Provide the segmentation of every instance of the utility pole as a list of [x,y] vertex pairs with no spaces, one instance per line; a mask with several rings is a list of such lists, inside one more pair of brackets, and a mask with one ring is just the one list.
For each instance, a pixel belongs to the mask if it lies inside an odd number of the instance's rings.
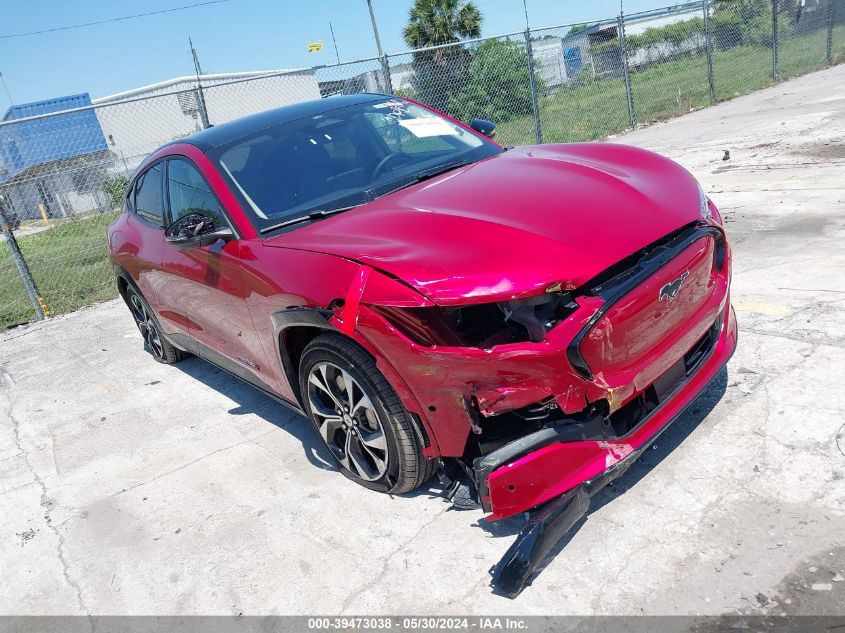
[[329,22],[330,30],[335,51],[338,65],[340,64],[340,60],[334,32],[333,27],[331,22]]
[[14,101],[13,100],[10,92],[4,78],[2,74],[2,72],[0,72],[0,84],[1,82],[8,98],[10,105],[14,105]]
[[387,92],[392,94],[393,93],[391,82],[388,62],[382,48],[376,21],[372,4],[372,0],[367,0],[371,21],[378,52],[378,55],[381,61],[385,87]]
[[197,97],[198,107],[203,129],[209,128],[210,124],[200,78],[202,73],[197,53],[193,45],[190,36],[189,39],[189,43],[195,68],[195,70],[197,81]]

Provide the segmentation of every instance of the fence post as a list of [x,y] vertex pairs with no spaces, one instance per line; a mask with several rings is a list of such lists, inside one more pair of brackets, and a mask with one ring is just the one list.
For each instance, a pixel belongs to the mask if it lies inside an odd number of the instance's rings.
[[45,320],[46,305],[38,292],[37,287],[19,248],[10,225],[6,222],[5,218],[0,217],[0,223],[5,240],[24,286],[25,290],[35,312],[37,320]]
[[828,66],[833,63],[832,45],[834,18],[834,4],[835,0],[828,0],[827,17],[827,32],[826,51],[826,55]]
[[387,93],[393,95],[393,90],[388,59],[388,55],[384,54],[381,59],[384,86]]
[[632,128],[637,128],[637,120],[635,108],[631,81],[628,64],[626,42],[624,26],[624,15],[621,11],[617,19],[621,51],[623,76],[625,85],[628,110]]
[[196,94],[201,123],[203,129],[208,129],[210,125],[206,104],[202,87],[200,82],[198,81],[198,86]]
[[526,43],[526,49],[532,107],[532,111],[534,122],[535,140],[537,144],[543,143],[538,97],[538,92],[534,67],[533,50],[531,41],[530,28],[527,28],[524,34]]
[[709,96],[711,105],[716,102],[713,58],[713,50],[712,27],[710,19],[710,4],[709,0],[704,0],[703,5],[706,49],[709,90]]
[[772,77],[773,81],[777,81],[778,51],[778,0],[772,0]]

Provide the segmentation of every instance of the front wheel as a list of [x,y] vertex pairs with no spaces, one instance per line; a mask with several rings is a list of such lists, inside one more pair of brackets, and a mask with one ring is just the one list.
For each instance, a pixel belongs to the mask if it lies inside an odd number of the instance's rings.
[[397,494],[411,491],[430,479],[435,465],[423,457],[421,441],[413,420],[371,357],[354,343],[337,334],[330,333],[318,336],[305,349],[300,364],[300,390],[306,411],[343,474],[362,486],[382,492]]

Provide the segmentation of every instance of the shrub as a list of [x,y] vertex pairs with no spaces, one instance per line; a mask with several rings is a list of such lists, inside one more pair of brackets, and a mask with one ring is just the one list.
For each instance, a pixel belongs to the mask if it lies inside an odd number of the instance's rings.
[[596,72],[592,64],[582,66],[577,75],[577,80],[576,82],[578,86],[587,86],[592,84],[597,81]]
[[[474,118],[485,118],[498,123],[506,121],[516,116],[528,114],[532,111],[531,94],[527,56],[521,45],[509,41],[491,40],[479,45],[470,65],[466,85],[449,100],[449,113],[459,119],[465,121]],[[538,97],[545,93],[545,87],[541,79],[536,77]]]
[[[741,45],[768,47],[772,46],[772,7],[771,0],[719,0],[714,6],[714,12],[711,21],[715,46],[722,50]],[[781,30],[787,24],[788,20],[782,20],[780,24]]]
[[129,179],[123,175],[117,175],[103,180],[101,186],[101,190],[106,194],[110,208],[114,209],[120,206],[123,198],[129,185]]

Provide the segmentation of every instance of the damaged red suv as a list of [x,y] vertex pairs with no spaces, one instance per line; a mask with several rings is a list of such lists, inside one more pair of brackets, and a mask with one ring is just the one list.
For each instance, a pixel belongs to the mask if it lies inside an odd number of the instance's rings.
[[591,494],[620,474],[694,398],[728,360],[736,345],[736,322],[729,302],[730,251],[718,212],[691,175],[672,161],[642,149],[607,143],[563,144],[505,148],[491,141],[494,124],[476,119],[467,127],[415,102],[382,95],[353,95],[288,106],[216,126],[160,148],[140,165],[108,237],[119,289],[156,361],[173,364],[189,352],[215,364],[307,414],[344,475],[363,486],[386,493],[407,493],[438,473],[449,497],[461,506],[480,505],[493,521],[531,510],[533,517],[497,569],[494,583],[507,595],[517,594],[554,542],[586,512]]

